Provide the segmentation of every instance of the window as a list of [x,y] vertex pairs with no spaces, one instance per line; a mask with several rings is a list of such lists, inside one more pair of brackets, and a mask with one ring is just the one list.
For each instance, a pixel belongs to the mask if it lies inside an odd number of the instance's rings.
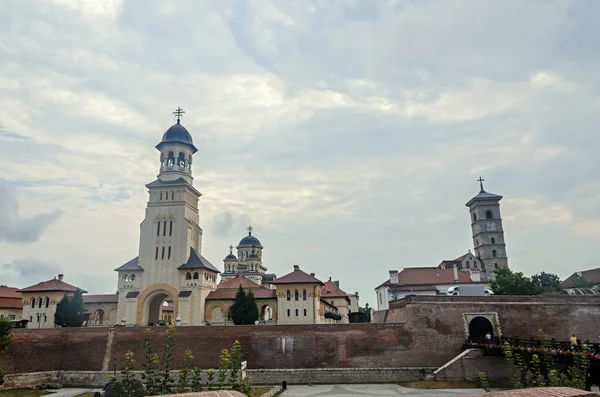
[[172,192],[171,195],[171,200],[175,199],[174,198],[174,192]]
[[160,221],[158,221],[157,224],[157,236],[160,236]]
[[306,301],[307,299],[307,292],[304,288],[303,293],[303,300]]
[[187,272],[186,275],[186,280],[190,280],[192,277],[191,273],[189,272]]
[[49,306],[50,301],[49,297],[46,297],[45,300],[45,307],[48,308]]
[[42,299],[40,296],[38,299],[38,308],[41,308],[42,306]]
[[491,239],[491,243],[494,244],[495,244],[495,239],[493,236]]
[[161,191],[160,196],[160,200],[164,199],[163,198],[163,194]]
[[31,315],[29,321],[32,322],[33,322],[33,318]]
[[297,302],[299,299],[299,294],[297,288],[294,293],[294,297]]
[[163,236],[167,235],[166,234],[166,221],[164,221],[163,224]]
[[486,210],[486,219],[493,219],[492,213],[489,209],[487,212]]
[[479,242],[477,238],[476,241],[476,246],[479,246]]
[[169,236],[172,236],[173,225],[173,221],[171,219],[170,223],[169,232]]
[[159,249],[160,248],[156,247],[155,256],[155,260],[159,259],[158,258],[158,255]]
[[123,282],[127,282],[129,279],[128,275],[126,274],[124,274],[122,280]]
[[494,265],[495,269],[498,269],[498,265],[496,262]]
[[474,212],[472,218],[473,216],[473,222],[477,221],[477,216]]
[[161,259],[164,259],[165,255],[165,248],[163,245],[162,250]]
[[168,249],[168,258],[166,259],[170,259],[171,257],[171,246],[169,246]]
[[34,308],[35,306],[35,298],[31,298],[31,307]]
[[198,278],[199,280],[199,274],[198,272],[194,272],[193,277],[193,279],[197,280]]
[[[290,301],[291,299],[291,294],[290,290],[287,290],[287,301]],[[288,311],[289,313],[289,310]]]
[[497,256],[497,254],[496,250],[493,250],[492,252],[492,256],[495,257]]
[[290,317],[290,309],[287,309],[287,316]]
[[468,260],[466,263],[466,268],[470,268],[470,263]]
[[133,273],[130,277],[130,281],[133,281],[131,282],[135,281],[135,276]]
[[44,319],[44,324],[47,320],[47,315],[45,314],[43,315]]
[[307,316],[307,309],[304,309],[304,316]]
[[297,308],[295,311],[296,316],[299,316],[299,311]]

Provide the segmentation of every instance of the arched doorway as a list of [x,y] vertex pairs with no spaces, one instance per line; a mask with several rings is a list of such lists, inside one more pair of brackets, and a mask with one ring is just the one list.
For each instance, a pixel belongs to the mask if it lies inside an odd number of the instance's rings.
[[102,325],[104,322],[104,314],[105,316],[104,310],[100,309],[99,309],[95,312],[94,317],[94,324],[98,325]]
[[[165,291],[156,291],[149,295],[146,300],[144,307],[144,323],[149,326],[159,325],[163,323],[162,317],[163,313],[163,309],[169,306],[168,302],[173,302],[173,298]],[[175,309],[174,304],[171,310],[173,310],[169,314],[173,313]]]
[[472,319],[469,324],[469,339],[472,341],[482,341],[485,339],[485,335],[489,332],[493,339],[494,335],[494,329],[492,323],[486,318],[481,316],[477,316]]
[[273,314],[272,310],[270,306],[265,304],[261,307],[260,312],[260,321],[263,322],[271,322],[273,318]]

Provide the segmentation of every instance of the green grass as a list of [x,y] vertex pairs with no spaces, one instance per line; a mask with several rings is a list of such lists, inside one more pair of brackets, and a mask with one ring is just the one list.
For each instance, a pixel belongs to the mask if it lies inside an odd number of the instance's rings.
[[43,390],[21,389],[9,389],[5,390],[0,390],[0,397],[34,397],[45,396],[52,393]]

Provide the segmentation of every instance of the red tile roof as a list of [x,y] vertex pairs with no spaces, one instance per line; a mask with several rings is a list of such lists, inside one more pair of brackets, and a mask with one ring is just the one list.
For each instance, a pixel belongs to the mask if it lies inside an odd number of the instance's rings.
[[428,267],[426,268],[406,268],[399,272],[398,275],[399,283],[395,285],[390,283],[389,279],[379,286],[378,288],[384,285],[391,286],[395,288],[402,286],[410,286],[429,285],[462,283],[474,283],[471,279],[469,272],[457,270],[458,276],[458,281],[455,281],[454,269],[445,269]]
[[596,284],[600,284],[600,268],[592,269],[574,273],[560,284],[562,288],[575,288],[575,282],[578,277],[578,273],[581,273],[581,276],[585,281]]
[[322,299],[333,298],[345,298],[350,303],[350,299],[348,294],[339,288],[339,282],[337,284],[329,279],[324,285],[322,289]]
[[298,265],[294,265],[294,271],[275,280],[272,284],[305,284],[303,283],[313,284],[318,283],[316,284],[325,285],[321,281],[314,277],[314,275],[310,275],[300,270]]
[[2,308],[21,309],[23,307],[23,303],[21,299],[22,298],[8,298],[0,297],[0,308]]
[[[35,285],[19,290],[19,292],[42,292],[51,291],[72,292],[76,291],[77,287],[64,282],[57,279],[54,279],[43,282],[41,282]],[[80,290],[84,293],[88,291]]]
[[21,299],[22,295],[19,291],[18,293],[18,288],[13,287],[9,287],[5,285],[1,285],[3,286],[0,286],[0,298],[16,298]]
[[117,303],[118,301],[118,295],[116,294],[98,294],[96,295],[83,295],[83,302],[88,304],[97,303]]
[[238,273],[238,275],[234,278],[226,281],[222,281],[217,287],[218,290],[225,289],[232,289],[237,290],[241,284],[244,289],[250,289],[259,288],[260,285],[244,276],[243,273]]

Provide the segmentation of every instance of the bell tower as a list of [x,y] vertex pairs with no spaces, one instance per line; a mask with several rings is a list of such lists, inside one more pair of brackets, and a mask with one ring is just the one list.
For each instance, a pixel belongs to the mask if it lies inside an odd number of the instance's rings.
[[494,270],[502,268],[508,268],[508,264],[504,234],[500,209],[500,202],[502,196],[486,192],[483,186],[484,179],[480,177],[478,180],[480,184],[480,192],[465,204],[469,209],[471,220],[472,235],[475,253],[477,257],[481,262],[487,273],[491,276]]

